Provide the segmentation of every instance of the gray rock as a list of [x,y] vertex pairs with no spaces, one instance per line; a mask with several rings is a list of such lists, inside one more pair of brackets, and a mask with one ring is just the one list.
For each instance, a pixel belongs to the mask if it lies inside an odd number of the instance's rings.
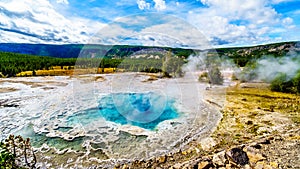
[[249,164],[249,160],[248,156],[246,152],[241,149],[243,148],[232,148],[227,154],[233,162],[237,163],[235,164],[244,165]]
[[220,166],[224,166],[227,160],[226,159],[225,155],[225,151],[222,151],[218,153],[213,156],[212,162],[217,165]]

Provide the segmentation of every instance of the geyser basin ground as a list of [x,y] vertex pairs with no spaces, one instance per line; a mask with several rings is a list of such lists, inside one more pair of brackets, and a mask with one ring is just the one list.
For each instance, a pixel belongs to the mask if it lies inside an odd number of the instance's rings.
[[198,82],[197,78],[187,77],[176,79],[159,79],[155,81],[147,81],[148,75],[136,73],[124,73],[118,74],[100,75],[104,78],[97,78],[92,75],[79,76],[71,78],[67,77],[40,77],[7,79],[0,82],[2,87],[9,87],[17,89],[7,93],[0,93],[2,101],[15,104],[15,107],[1,106],[0,111],[2,139],[12,133],[32,138],[33,145],[44,153],[38,154],[40,165],[51,164],[51,166],[59,166],[68,167],[76,165],[88,165],[91,161],[98,164],[107,163],[114,163],[115,159],[125,159],[148,158],[184,147],[188,141],[195,138],[204,137],[213,129],[221,117],[218,111],[204,102],[203,92],[207,86]]

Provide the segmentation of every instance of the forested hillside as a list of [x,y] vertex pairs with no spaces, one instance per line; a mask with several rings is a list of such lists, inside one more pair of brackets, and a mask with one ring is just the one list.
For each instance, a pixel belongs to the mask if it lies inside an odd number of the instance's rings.
[[9,77],[14,76],[18,73],[24,71],[31,71],[38,70],[49,69],[53,66],[74,66],[76,62],[76,58],[65,58],[67,59],[49,57],[43,56],[37,56],[24,54],[14,53],[4,52],[0,52],[0,71],[4,76],[8,76]]
[[258,59],[264,56],[271,55],[269,56],[277,57],[281,57],[286,55],[289,53],[296,53],[300,54],[300,43],[298,42],[281,42],[283,43],[278,43],[262,45],[249,47],[239,47],[223,48],[219,48],[215,50],[218,54],[220,56],[224,56],[228,58],[233,59],[236,64],[242,67],[244,67],[249,61]]
[[107,45],[101,45],[85,44],[87,45],[79,44],[56,45],[42,44],[28,44],[6,43],[0,43],[0,51],[17,53],[33,55],[44,56],[48,56],[62,58],[76,58],[84,56],[88,56],[94,52],[96,57],[107,58],[115,58],[113,57],[121,58],[129,56],[136,52],[141,51],[151,50],[152,53],[156,50],[157,54],[163,53],[169,51],[178,56],[182,56],[186,58],[190,55],[194,53],[194,51],[190,49],[173,48],[163,47],[138,46],[120,45],[115,45],[111,46]]
[[[165,57],[169,57],[167,62],[162,57],[161,59],[137,58],[120,59],[116,58],[113,59],[109,58],[58,58],[42,56],[38,56],[23,54],[4,52],[0,52],[0,71],[3,76],[10,77],[15,76],[19,73],[25,71],[30,71],[34,72],[37,70],[46,70],[53,69],[54,66],[61,66],[63,70],[63,68],[68,67],[67,69],[74,69],[74,65],[76,69],[102,68],[99,73],[105,73],[103,68],[116,68],[131,72],[148,72],[155,73],[165,71],[169,77],[170,74],[177,75],[181,74],[181,67],[184,62],[183,58],[172,56],[171,53]],[[34,73],[31,75],[35,75]]]

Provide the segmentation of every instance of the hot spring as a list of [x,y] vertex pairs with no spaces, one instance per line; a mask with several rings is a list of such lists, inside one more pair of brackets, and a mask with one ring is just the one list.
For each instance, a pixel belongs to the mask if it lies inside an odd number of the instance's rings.
[[[196,138],[203,137],[213,129],[221,117],[218,111],[204,102],[201,93],[207,87],[193,79],[160,79],[150,82],[144,82],[149,76],[142,74],[119,74],[103,75],[103,81],[93,81],[90,76],[82,76],[75,78],[63,79],[65,86],[47,82],[60,82],[61,79],[45,79],[38,77],[33,79],[40,84],[46,83],[34,88],[27,83],[21,83],[22,79],[8,85],[21,89],[12,93],[1,94],[2,99],[21,100],[18,107],[1,108],[2,128],[4,138],[11,133],[31,138],[31,143],[40,153],[38,157],[41,164],[49,164],[67,167],[73,166],[79,163],[88,165],[91,161],[98,164],[107,163],[113,164],[118,160],[144,159],[174,151],[185,146],[190,141]],[[128,84],[124,84],[124,79],[127,79]],[[50,90],[45,90],[45,86]]]

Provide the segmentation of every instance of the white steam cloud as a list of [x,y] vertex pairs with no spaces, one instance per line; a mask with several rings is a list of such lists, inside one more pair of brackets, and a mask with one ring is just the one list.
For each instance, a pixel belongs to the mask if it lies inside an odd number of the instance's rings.
[[237,77],[242,80],[249,81],[253,81],[251,80],[270,82],[275,79],[278,75],[282,74],[286,74],[287,81],[292,79],[300,70],[300,47],[299,49],[300,43],[297,44],[288,52],[286,56],[280,57],[275,57],[271,55],[264,56],[261,58],[255,61],[255,64],[251,66],[246,66],[242,72],[236,72]]
[[255,72],[257,76],[257,80],[260,80],[269,82],[273,80],[278,74],[282,73],[286,74],[288,80],[292,79],[300,69],[300,65],[299,58],[291,57],[288,56],[280,58],[276,58],[271,56],[267,57],[263,57],[262,59],[258,60],[256,70],[255,68]]
[[183,70],[184,72],[188,72],[201,71],[205,70],[205,62],[207,61],[205,61],[207,57],[207,52],[201,52],[199,53],[194,55],[190,55],[187,60],[188,60],[188,62],[185,66],[184,64]]
[[184,72],[199,72],[209,71],[210,68],[218,68],[222,72],[223,78],[229,80],[235,75],[237,79],[244,81],[251,81],[272,82],[278,75],[282,74],[286,74],[286,81],[290,80],[296,76],[296,74],[300,72],[300,41],[295,46],[291,48],[289,52],[283,57],[280,56],[276,57],[271,55],[267,55],[260,58],[256,60],[249,61],[250,64],[242,68],[235,64],[232,59],[231,59],[226,56],[218,57],[220,56],[215,56],[208,52],[200,52],[196,54],[192,55],[187,58],[188,62],[183,68]]

